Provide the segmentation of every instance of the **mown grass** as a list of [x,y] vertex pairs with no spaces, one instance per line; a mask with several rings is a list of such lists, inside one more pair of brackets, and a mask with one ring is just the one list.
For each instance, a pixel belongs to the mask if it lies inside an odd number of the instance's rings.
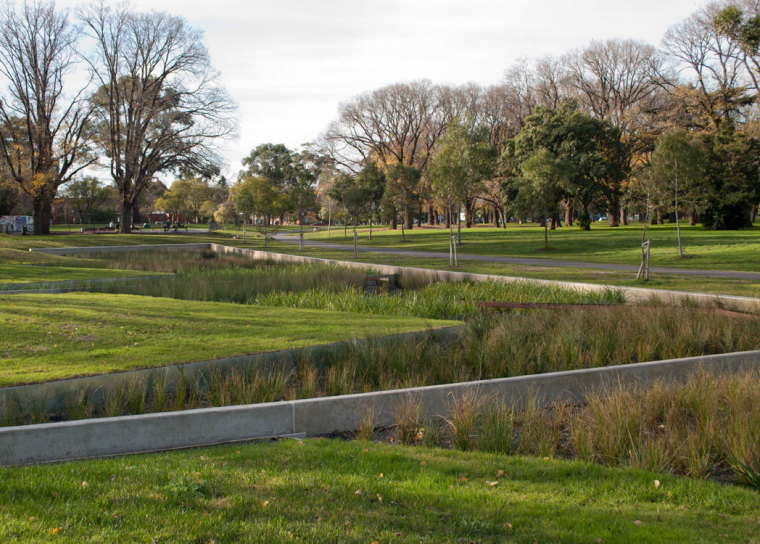
[[[327,440],[286,441],[30,467],[0,469],[0,537],[5,541],[49,542],[347,542],[560,542],[752,542],[757,539],[760,495],[750,490],[637,470],[624,470],[585,463],[368,443]],[[656,478],[663,484],[657,490],[652,483]]]
[[[614,228],[593,224],[591,231],[584,231],[576,227],[565,227],[549,232],[550,251],[543,250],[543,227],[510,225],[506,230],[480,226],[462,230],[462,243],[458,252],[465,254],[524,257],[638,265],[641,259],[641,224]],[[652,266],[675,266],[684,268],[760,271],[760,263],[757,259],[760,242],[756,228],[733,231],[710,231],[698,226],[681,226],[686,259],[679,258],[675,225],[648,226],[647,236],[652,242]],[[400,230],[378,229],[373,230],[373,239],[369,240],[366,230],[362,231],[360,245],[374,247],[390,247],[411,250],[449,252],[449,233],[447,229],[416,228],[405,232],[406,242],[402,244]],[[329,242],[352,244],[352,240],[345,240],[341,232],[333,231]],[[327,231],[321,230],[316,233],[307,233],[310,239],[327,240]]]
[[57,266],[53,265],[35,266],[27,264],[5,264],[0,266],[0,290],[18,288],[26,289],[39,288],[53,282],[85,282],[91,280],[110,278],[140,277],[148,274],[140,271],[109,270],[100,268],[93,268],[70,266]]
[[[539,232],[535,227],[510,225],[506,231],[479,227],[465,232],[464,244],[459,251],[463,253],[525,257],[546,257],[547,266],[530,266],[460,260],[459,270],[553,280],[572,281],[749,296],[759,296],[760,281],[655,274],[649,282],[637,281],[634,273],[551,266],[551,259],[569,259],[591,262],[615,262],[638,265],[640,260],[638,226],[612,229],[595,225],[588,240],[583,238],[584,233],[575,227],[559,229],[570,241],[569,246],[559,237],[558,248],[547,253],[538,251],[540,239],[533,248],[533,240]],[[251,233],[246,244],[232,236],[232,231],[224,231],[211,234],[195,235],[178,234],[88,235],[75,234],[41,237],[0,235],[0,277],[4,276],[4,263],[55,262],[63,266],[84,266],[71,257],[42,256],[28,251],[28,247],[59,247],[211,242],[253,249],[264,249],[263,239]],[[655,251],[651,265],[758,271],[754,256],[756,235],[754,230],[714,233],[694,226],[692,230],[699,242],[699,251],[685,259],[678,259],[675,245],[662,260]],[[443,269],[447,268],[447,259],[364,253],[360,253],[360,262]],[[346,251],[308,247],[302,252],[291,244],[271,240],[268,251],[353,261],[352,251],[347,244]],[[412,240],[418,238],[421,250],[448,251],[448,235],[441,229],[414,229]],[[381,230],[376,231],[374,238],[385,232],[385,245],[399,249],[414,249],[409,244],[395,243],[396,232]],[[675,236],[671,225],[649,227],[665,241]],[[350,244],[350,240],[344,240],[340,229],[333,229],[329,241]],[[628,247],[623,253],[628,256],[620,260],[615,248]],[[361,233],[360,245],[369,245],[365,233]],[[326,231],[319,231],[316,236],[326,237]],[[482,241],[479,245],[473,244],[479,237]],[[433,244],[425,245],[426,236]]]
[[710,477],[733,481],[760,489],[760,413],[756,408],[760,403],[760,376],[757,371],[748,371],[735,375],[719,375],[709,372],[698,372],[683,383],[660,382],[647,386],[617,386],[606,392],[590,392],[583,406],[570,406],[557,403],[545,408],[535,394],[523,399],[524,405],[500,403],[472,392],[452,400],[448,416],[430,425],[428,443],[444,443],[463,450],[476,449],[511,454],[574,458],[612,466],[626,466],[702,479]]
[[3,386],[124,370],[158,366],[347,340],[352,338],[417,330],[446,325],[451,323],[392,316],[367,316],[355,314],[247,306],[121,295],[75,293],[62,295],[0,295],[0,382]]
[[[743,317],[733,317],[698,308],[632,307],[611,307],[580,310],[521,312],[506,316],[483,315],[471,317],[459,332],[443,341],[430,335],[407,339],[376,338],[348,344],[342,349],[317,356],[306,352],[291,359],[254,367],[245,371],[209,369],[202,377],[181,380],[176,386],[168,387],[164,381],[139,379],[125,388],[108,393],[101,403],[94,402],[96,391],[84,388],[69,400],[65,412],[49,413],[42,407],[10,399],[0,407],[0,422],[5,425],[29,424],[52,420],[108,416],[338,395],[515,376],[746,350],[760,348],[760,321]],[[129,398],[143,399],[138,403],[130,403]],[[417,432],[408,425],[412,438]]]

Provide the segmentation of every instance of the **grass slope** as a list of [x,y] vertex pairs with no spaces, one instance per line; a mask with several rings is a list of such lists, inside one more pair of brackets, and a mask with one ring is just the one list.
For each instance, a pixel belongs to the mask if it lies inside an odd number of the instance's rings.
[[[543,250],[543,229],[539,227],[510,225],[507,229],[480,227],[462,230],[462,244],[459,248],[459,253],[498,256],[521,257],[637,265],[641,262],[641,237],[642,229],[640,225],[612,228],[595,224],[589,232],[575,227],[565,227],[549,233],[550,251]],[[647,237],[652,240],[651,265],[706,269],[760,271],[760,263],[756,257],[760,248],[760,237],[756,228],[733,231],[710,231],[698,226],[681,226],[686,259],[678,257],[675,225],[648,226]],[[369,241],[366,229],[361,230],[360,245],[374,247],[391,247],[400,249],[445,252],[449,251],[449,232],[444,229],[416,228],[405,233],[406,243],[402,243],[400,230],[381,229],[373,231],[373,240]],[[329,242],[352,244],[352,238],[345,239],[341,230],[333,229]],[[323,230],[316,233],[308,233],[309,238],[327,241],[327,232]]]
[[62,295],[0,295],[0,386],[111,372],[136,368],[152,367],[347,340],[352,338],[396,333],[450,325],[456,322],[291,309],[247,306],[207,302],[196,302],[126,295],[105,295],[86,293],[74,293]]
[[32,286],[26,284],[35,284],[51,282],[85,281],[94,279],[134,277],[155,274],[150,272],[136,271],[114,270],[99,268],[93,268],[70,266],[57,266],[53,265],[37,266],[32,266],[28,264],[2,264],[0,268],[0,289],[4,286],[25,284],[25,288]]
[[[7,542],[154,542],[158,543],[305,542],[555,542],[759,542],[760,494],[752,490],[628,469],[611,469],[587,463],[395,446],[377,443],[305,440],[227,447],[51,465],[0,469],[0,538]],[[663,485],[655,489],[655,478]]]

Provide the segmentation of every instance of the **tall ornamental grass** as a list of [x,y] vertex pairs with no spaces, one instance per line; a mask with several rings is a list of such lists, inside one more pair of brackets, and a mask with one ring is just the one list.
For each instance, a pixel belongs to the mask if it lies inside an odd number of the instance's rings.
[[484,397],[474,397],[472,392],[452,401],[448,415],[439,422],[437,432],[447,436],[448,445],[461,449],[478,449],[503,453],[575,458],[613,466],[630,466],[658,472],[667,472],[699,479],[714,477],[760,488],[760,374],[754,370],[732,375],[721,375],[700,371],[681,384],[660,381],[650,386],[616,387],[609,391],[590,394],[583,406],[562,405],[542,406],[534,394],[521,408]]

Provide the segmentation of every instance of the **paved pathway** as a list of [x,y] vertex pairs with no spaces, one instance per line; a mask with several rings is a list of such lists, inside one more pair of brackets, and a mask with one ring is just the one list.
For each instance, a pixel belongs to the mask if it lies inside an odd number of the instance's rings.
[[[637,273],[640,268],[636,265],[631,265],[604,263],[595,263],[575,261],[529,258],[490,256],[476,255],[459,253],[457,259],[545,267],[585,268],[603,270],[611,270]],[[710,277],[726,279],[737,279],[760,280],[760,272],[753,272],[718,270],[705,270],[671,267],[649,267],[652,273]],[[391,254],[423,258],[439,258],[449,260],[449,252],[438,252],[376,247],[369,247],[359,246],[359,252],[367,252]],[[353,250],[351,245],[305,240],[306,245],[328,249],[345,250]],[[292,244],[299,244],[298,234],[279,234],[274,237],[280,241]]]

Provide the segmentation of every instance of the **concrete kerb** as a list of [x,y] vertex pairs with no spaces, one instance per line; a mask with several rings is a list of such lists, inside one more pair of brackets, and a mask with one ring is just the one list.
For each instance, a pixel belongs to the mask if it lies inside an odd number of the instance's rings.
[[371,393],[253,405],[216,408],[14,427],[0,428],[0,465],[38,463],[205,446],[224,443],[257,440],[263,437],[302,435],[312,436],[356,431],[360,419],[371,409],[374,414],[376,427],[393,424],[393,412],[402,403],[411,400],[420,404],[422,417],[434,418],[446,415],[454,399],[470,391],[490,400],[519,404],[533,394],[543,406],[556,402],[582,402],[589,393],[632,384],[646,386],[658,380],[683,381],[700,370],[718,373],[734,373],[749,370],[760,371],[760,351],[747,352],[608,367]]
[[760,299],[751,297],[733,296],[683,292],[679,291],[616,286],[496,275],[398,266],[325,259],[294,255],[273,253],[221,245],[211,243],[210,249],[222,253],[231,253],[239,255],[247,255],[256,260],[267,260],[280,263],[316,263],[334,265],[375,271],[384,274],[406,274],[431,281],[496,281],[508,283],[519,282],[559,287],[582,292],[592,292],[619,291],[623,293],[627,302],[634,303],[657,301],[666,304],[674,304],[685,303],[710,307],[715,306],[727,309],[760,314]]
[[201,389],[206,389],[212,373],[218,371],[223,376],[233,371],[245,372],[255,367],[265,367],[276,366],[287,370],[294,369],[298,360],[313,360],[318,365],[327,358],[347,349],[352,345],[369,341],[394,342],[410,339],[419,339],[432,336],[437,341],[448,341],[457,335],[462,326],[454,326],[364,339],[354,339],[350,341],[288,349],[205,361],[191,362],[160,367],[126,371],[100,375],[51,381],[42,383],[0,388],[0,407],[14,401],[22,406],[31,406],[38,410],[44,406],[50,412],[65,410],[66,404],[83,392],[88,393],[88,402],[97,406],[101,405],[109,393],[122,391],[136,383],[151,384],[164,381],[168,392],[174,391],[177,381],[182,377],[189,383],[197,383]]

